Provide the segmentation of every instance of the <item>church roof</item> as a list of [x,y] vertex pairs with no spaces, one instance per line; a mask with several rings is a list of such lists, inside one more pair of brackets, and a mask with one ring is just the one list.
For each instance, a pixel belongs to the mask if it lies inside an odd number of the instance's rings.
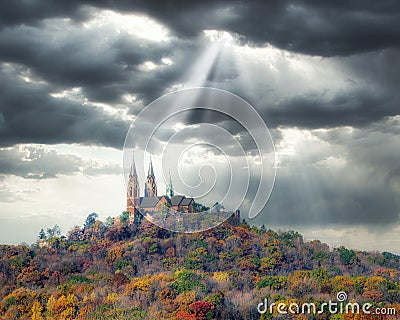
[[168,203],[171,204],[171,200],[168,196],[162,195],[164,196],[158,196],[159,200],[162,200],[160,199],[165,198]]
[[181,202],[185,197],[185,196],[180,195],[176,195],[172,197],[171,200],[171,205],[174,206],[179,206]]
[[185,197],[181,202],[180,206],[188,206],[195,200],[192,198],[187,198]]
[[171,198],[171,205],[174,206],[188,206],[195,200],[192,198],[187,198],[183,195],[176,195]]
[[155,207],[160,200],[159,197],[155,197],[155,196],[153,197],[143,197],[140,206],[140,208],[151,208]]
[[141,198],[140,208],[152,208],[156,207],[159,201],[163,198],[165,198],[169,204],[172,201],[166,196],[157,196],[159,197],[153,196],[155,197],[141,197],[140,200]]

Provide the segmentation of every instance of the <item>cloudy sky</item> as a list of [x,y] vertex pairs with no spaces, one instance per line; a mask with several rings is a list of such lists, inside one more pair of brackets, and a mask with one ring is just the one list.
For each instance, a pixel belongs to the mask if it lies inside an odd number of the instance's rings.
[[[252,223],[278,229],[293,228],[302,232],[306,239],[320,239],[334,246],[345,245],[359,249],[390,251],[400,253],[400,104],[400,6],[398,1],[208,1],[165,2],[156,5],[148,1],[6,1],[0,4],[0,243],[34,242],[40,229],[59,224],[65,232],[75,224],[81,224],[89,213],[97,211],[102,219],[120,214],[125,204],[122,164],[124,140],[131,122],[147,104],[166,93],[195,86],[208,86],[227,90],[242,97],[254,106],[268,125],[275,144],[277,160],[276,186],[264,211]],[[201,121],[223,125],[227,120],[206,113]],[[192,125],[201,122],[197,116],[188,117]],[[240,136],[240,129],[225,125]],[[158,188],[165,188],[161,180]],[[159,155],[154,155],[155,165]]]

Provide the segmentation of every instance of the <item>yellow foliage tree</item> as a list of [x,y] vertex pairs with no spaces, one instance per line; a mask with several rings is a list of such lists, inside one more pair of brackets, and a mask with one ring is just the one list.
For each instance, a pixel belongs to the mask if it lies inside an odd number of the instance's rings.
[[219,272],[215,272],[213,273],[213,277],[218,281],[229,281],[230,277],[230,276],[228,272],[224,272],[223,271]]
[[41,304],[37,301],[35,301],[32,306],[32,314],[31,319],[34,320],[44,320],[43,316],[42,315],[43,308]]
[[78,305],[78,301],[77,297],[73,294],[68,294],[67,296],[63,295],[56,300],[52,295],[47,302],[47,307],[49,314],[49,319],[66,320],[70,320],[75,319],[76,314]]
[[133,295],[136,290],[144,291],[148,291],[149,287],[151,283],[151,279],[147,278],[134,278],[130,283],[126,285],[125,294],[128,295]]
[[107,262],[111,262],[112,263],[121,258],[122,258],[122,249],[119,247],[115,247],[117,248],[113,248],[108,251],[106,259]]

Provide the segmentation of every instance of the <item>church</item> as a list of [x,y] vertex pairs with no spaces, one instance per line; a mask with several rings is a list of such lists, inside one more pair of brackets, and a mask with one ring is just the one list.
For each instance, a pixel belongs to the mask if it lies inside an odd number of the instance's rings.
[[139,210],[142,215],[144,215],[161,211],[166,207],[180,212],[189,213],[193,212],[194,199],[185,197],[184,195],[175,195],[174,193],[171,176],[169,178],[169,182],[167,186],[165,195],[158,195],[156,179],[154,173],[153,164],[151,158],[150,160],[148,172],[144,188],[144,196],[140,196],[140,187],[134,159],[133,159],[130,170],[127,186],[127,205],[126,210],[130,216],[130,220],[133,220]]

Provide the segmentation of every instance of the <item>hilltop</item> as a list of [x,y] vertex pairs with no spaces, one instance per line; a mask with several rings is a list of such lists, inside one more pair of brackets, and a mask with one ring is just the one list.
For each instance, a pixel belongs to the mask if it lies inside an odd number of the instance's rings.
[[[319,241],[304,241],[302,235],[294,231],[279,232],[251,226],[244,221],[232,219],[213,229],[199,233],[187,234],[177,234],[157,227],[144,220],[138,219],[131,224],[123,213],[118,219],[109,219],[105,222],[97,221],[95,215],[89,215],[84,227],[75,227],[63,238],[56,232],[48,234],[41,233],[41,240],[30,246],[0,245],[0,319],[260,319],[256,305],[266,297],[273,301],[303,301],[320,303],[332,298],[338,291],[345,291],[350,299],[373,302],[377,305],[394,306],[399,310],[400,294],[400,257],[391,253],[356,251],[342,247],[332,248]],[[328,319],[326,314],[314,317],[320,319]],[[264,314],[261,319],[266,319],[272,315]]]

